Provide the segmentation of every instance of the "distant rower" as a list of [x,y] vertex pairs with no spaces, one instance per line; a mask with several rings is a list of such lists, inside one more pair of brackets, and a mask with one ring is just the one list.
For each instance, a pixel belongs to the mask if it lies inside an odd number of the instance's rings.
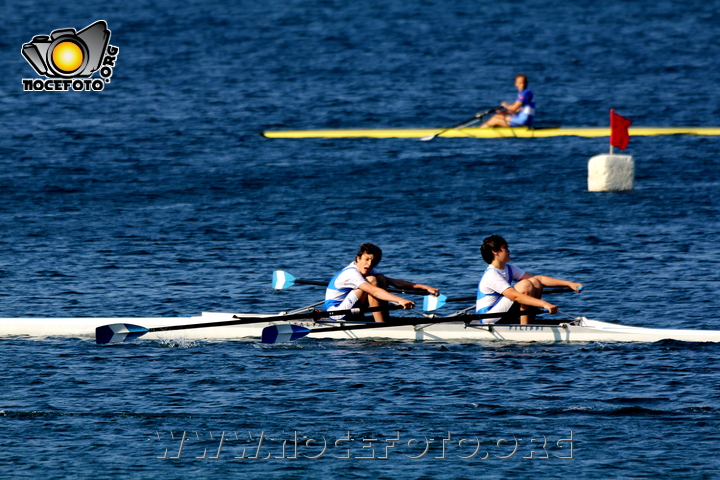
[[529,82],[525,74],[518,74],[515,78],[515,85],[519,92],[516,101],[511,104],[503,101],[501,105],[506,111],[497,113],[481,126],[483,128],[493,127],[497,126],[502,127],[532,126],[535,110],[535,105],[533,93],[528,87]]

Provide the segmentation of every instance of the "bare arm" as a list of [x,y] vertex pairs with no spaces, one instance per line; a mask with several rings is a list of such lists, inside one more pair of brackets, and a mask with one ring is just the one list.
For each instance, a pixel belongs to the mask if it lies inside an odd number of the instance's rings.
[[516,113],[520,110],[522,106],[522,102],[520,101],[515,101],[515,102],[511,104],[506,102],[502,102],[501,105],[510,113]]
[[439,289],[422,284],[415,283],[408,281],[397,279],[393,279],[385,276],[388,285],[401,289],[411,289],[424,290],[428,291],[432,295],[437,296],[439,293]]
[[403,309],[408,310],[414,308],[414,302],[395,295],[381,288],[374,286],[366,281],[359,286],[360,289],[370,295],[380,300],[392,302],[395,302],[403,306]]
[[535,298],[519,292],[512,287],[510,287],[502,292],[502,295],[515,302],[526,305],[533,306],[544,309],[547,309],[551,313],[557,313],[558,307],[543,300]]
[[583,285],[579,283],[558,279],[551,277],[539,275],[533,275],[526,272],[522,279],[530,278],[534,278],[540,281],[543,286],[549,287],[564,286],[568,287],[577,292]]

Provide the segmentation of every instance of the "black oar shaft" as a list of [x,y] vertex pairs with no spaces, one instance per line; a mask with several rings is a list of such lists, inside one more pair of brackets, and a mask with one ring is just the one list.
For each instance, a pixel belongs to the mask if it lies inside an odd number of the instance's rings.
[[473,117],[455,125],[442,130],[439,132],[431,136],[423,138],[422,140],[430,140],[435,138],[451,130],[463,128],[471,125],[479,121],[483,118],[489,114],[498,111],[498,106],[492,109],[485,112],[478,113]]
[[294,279],[294,283],[300,284],[311,285],[327,287],[328,286],[328,282],[317,281],[298,279]]
[[186,325],[179,325],[149,328],[146,332],[156,332],[203,328],[229,326],[277,321],[312,320],[316,320],[333,316],[339,316],[361,314],[382,311],[388,311],[402,309],[402,305],[391,304],[386,306],[372,307],[365,309],[356,308],[352,309],[329,311],[325,311],[315,310],[310,312],[287,315],[281,315],[262,317],[251,317],[237,318],[237,320],[210,322]]
[[430,140],[439,136],[451,130],[457,129],[469,126],[479,121],[481,119],[477,117],[472,118],[464,121],[454,126],[446,128],[435,134],[429,137],[426,137],[427,140]]
[[425,290],[409,289],[387,288],[386,290],[389,292],[410,295],[419,295],[423,296],[429,294],[429,292]]
[[[409,289],[387,288],[385,290],[392,293],[396,293],[412,295],[426,295],[429,293],[425,290]],[[299,284],[327,287],[329,282],[316,281],[312,280],[296,279],[295,278],[294,283]]]

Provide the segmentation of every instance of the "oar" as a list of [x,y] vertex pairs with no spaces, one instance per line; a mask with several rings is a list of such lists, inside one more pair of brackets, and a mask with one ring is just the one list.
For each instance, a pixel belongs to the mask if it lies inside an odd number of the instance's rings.
[[182,325],[146,328],[142,326],[122,323],[100,326],[96,328],[96,343],[100,345],[110,343],[119,343],[137,338],[147,333],[202,328],[219,327],[278,321],[288,321],[308,319],[317,320],[334,316],[356,315],[364,313],[402,309],[402,305],[392,304],[385,306],[373,307],[362,310],[358,308],[330,311],[323,311],[315,310],[311,312],[288,315],[283,315],[259,317],[246,317],[233,320]]
[[[447,303],[454,302],[467,302],[476,300],[476,296],[459,297],[449,298],[441,294],[437,296],[428,295],[423,298],[423,311],[433,311],[443,306]],[[575,291],[568,287],[562,286],[560,287],[545,287],[542,294],[565,293]],[[578,287],[579,292],[583,290],[583,287]]]
[[471,125],[481,120],[485,116],[489,114],[497,111],[499,107],[496,107],[492,109],[485,112],[480,112],[470,119],[464,121],[454,126],[445,129],[435,134],[421,138],[420,141],[430,141],[448,131],[455,129],[460,129]]
[[312,329],[298,325],[272,325],[264,328],[262,334],[262,343],[280,343],[300,339],[310,334],[340,331],[346,331],[364,329],[385,328],[399,326],[407,326],[426,325],[461,321],[467,324],[476,319],[491,318],[518,318],[518,313],[505,312],[505,313],[471,314],[456,315],[438,318],[394,318],[392,322],[371,322],[361,323],[338,321],[336,326],[322,327]]
[[[273,277],[272,286],[276,289],[284,289],[296,284],[313,285],[327,287],[329,282],[325,282],[319,281],[298,279],[289,273],[281,270],[273,271]],[[387,291],[393,293],[420,295],[426,295],[428,292],[424,290],[404,289],[390,288],[386,288]]]

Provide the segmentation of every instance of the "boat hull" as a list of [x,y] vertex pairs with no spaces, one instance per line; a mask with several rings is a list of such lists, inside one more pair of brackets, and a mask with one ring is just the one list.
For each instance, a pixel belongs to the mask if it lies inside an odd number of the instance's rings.
[[[667,329],[656,329],[628,326],[586,319],[582,317],[572,324],[548,325],[490,325],[471,324],[467,326],[461,322],[428,323],[423,325],[386,327],[311,333],[312,338],[349,339],[371,338],[410,341],[499,342],[538,342],[545,343],[568,342],[652,342],[669,339],[692,342],[720,342],[720,331]],[[0,319],[0,336],[42,338],[53,337],[76,338],[95,338],[95,328],[104,325],[123,323],[141,325],[148,328],[208,322],[231,321],[238,317],[247,316],[258,317],[258,315],[204,312],[202,316],[169,318],[49,318]],[[285,322],[269,322],[206,328],[147,333],[141,338],[151,340],[231,340],[260,338],[264,327]],[[292,322],[310,328],[326,328],[328,323],[320,325],[312,322]]]
[[[351,129],[323,130],[267,131],[261,134],[268,138],[298,139],[303,138],[413,138],[417,139],[436,135],[440,137],[456,137],[490,139],[495,138],[539,138],[568,136],[591,137],[609,137],[610,133],[609,127],[557,127],[529,129],[525,127],[495,128],[484,129],[475,127],[445,130],[440,127],[427,129]],[[720,136],[720,127],[631,127],[628,132],[632,136],[689,135]]]

